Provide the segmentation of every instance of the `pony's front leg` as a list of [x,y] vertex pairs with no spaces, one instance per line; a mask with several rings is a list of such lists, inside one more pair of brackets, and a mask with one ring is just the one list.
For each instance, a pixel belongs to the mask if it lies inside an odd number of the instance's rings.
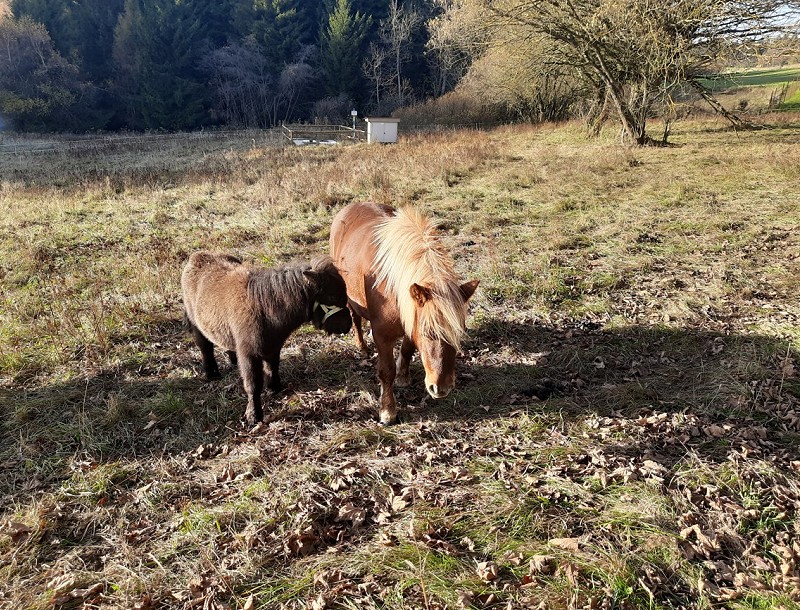
[[208,380],[217,379],[221,377],[217,363],[214,354],[214,346],[196,326],[191,323],[191,331],[195,342],[201,353],[203,368],[206,376]]
[[382,425],[389,425],[397,422],[397,407],[393,389],[396,373],[393,350],[394,346],[394,341],[388,341],[384,339],[379,339],[373,332],[378,355],[378,378],[381,386],[379,420]]
[[416,348],[412,340],[408,337],[404,335],[396,363],[396,374],[395,385],[398,387],[406,387],[410,385],[410,378],[409,365]]
[[264,381],[262,360],[258,357],[246,356],[239,354],[239,368],[243,383],[248,399],[247,407],[245,413],[245,419],[250,426],[263,420],[263,413],[261,401],[261,394],[263,390]]

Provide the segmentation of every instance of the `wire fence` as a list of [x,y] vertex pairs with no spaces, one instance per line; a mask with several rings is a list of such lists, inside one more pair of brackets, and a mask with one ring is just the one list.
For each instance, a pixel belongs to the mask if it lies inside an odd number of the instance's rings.
[[157,146],[196,145],[228,143],[236,141],[252,145],[265,145],[276,146],[282,143],[280,128],[261,130],[204,130],[191,132],[135,134],[137,133],[68,135],[4,134],[0,133],[0,155],[5,155],[88,152],[116,148],[143,148]]
[[[224,130],[203,130],[191,132],[163,133],[131,133],[70,135],[48,134],[23,134],[8,132],[0,132],[0,157],[10,155],[34,155],[60,153],[101,153],[112,149],[123,150],[134,150],[143,148],[184,146],[218,148],[224,145],[248,146],[271,146],[354,143],[366,141],[365,129],[336,125],[309,125],[284,125],[270,129]],[[428,124],[405,124],[401,122],[398,127],[400,135],[435,133],[463,130],[481,131],[497,127],[500,123]]]
[[502,125],[511,124],[502,122],[493,122],[481,123],[477,122],[467,123],[426,123],[418,124],[404,123],[401,121],[398,126],[398,130],[399,134],[413,134],[440,133],[456,131],[485,131],[496,128]]

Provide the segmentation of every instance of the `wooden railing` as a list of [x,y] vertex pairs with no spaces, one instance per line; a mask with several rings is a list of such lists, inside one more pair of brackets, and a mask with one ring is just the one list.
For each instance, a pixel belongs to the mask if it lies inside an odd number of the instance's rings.
[[347,142],[355,142],[366,141],[366,132],[362,129],[354,129],[350,127],[339,125],[282,125],[281,131],[284,143],[296,145],[327,144],[335,144]]

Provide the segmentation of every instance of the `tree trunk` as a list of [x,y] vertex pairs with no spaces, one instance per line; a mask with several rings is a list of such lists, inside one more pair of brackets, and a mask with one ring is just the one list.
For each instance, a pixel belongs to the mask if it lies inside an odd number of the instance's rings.
[[720,102],[712,95],[710,91],[695,79],[690,79],[688,82],[713,109],[731,123],[734,128],[755,129],[763,129],[764,126],[746,120],[724,108]]
[[625,98],[623,86],[612,77],[611,73],[607,68],[602,54],[594,49],[592,59],[597,68],[600,77],[607,87],[607,94],[613,102],[617,110],[625,135],[639,146],[645,145],[648,141],[645,130],[646,124],[646,111],[640,114],[641,119],[637,120]]
[[646,118],[642,117],[640,121],[635,117],[625,99],[622,87],[619,83],[608,83],[608,90],[611,98],[615,105],[626,136],[641,147],[647,143],[647,138],[645,129],[646,125]]
[[588,123],[589,134],[593,137],[597,137],[608,118],[609,110],[609,101],[610,97],[608,93],[607,87],[603,87],[602,91],[598,91],[597,97],[595,104],[594,111],[589,114]]

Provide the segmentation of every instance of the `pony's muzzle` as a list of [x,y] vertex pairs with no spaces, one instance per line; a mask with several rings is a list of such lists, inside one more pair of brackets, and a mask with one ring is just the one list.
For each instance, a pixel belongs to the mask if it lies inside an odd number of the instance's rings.
[[445,386],[441,386],[434,383],[427,383],[426,388],[430,396],[437,399],[446,397],[451,391],[453,389],[453,385]]

